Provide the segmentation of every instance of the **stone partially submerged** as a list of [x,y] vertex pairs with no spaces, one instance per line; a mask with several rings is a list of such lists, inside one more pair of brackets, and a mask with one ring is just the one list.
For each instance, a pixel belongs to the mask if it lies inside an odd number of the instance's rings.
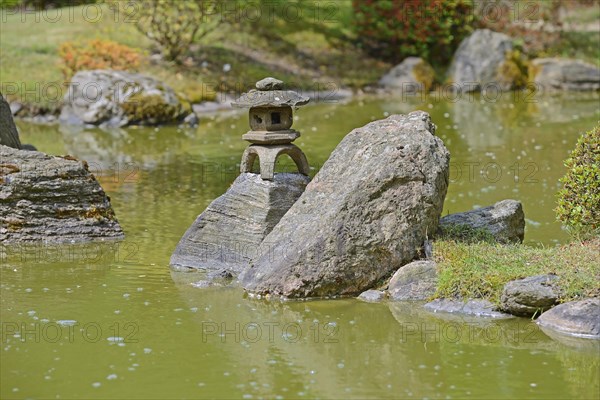
[[529,77],[531,81],[541,89],[550,91],[555,90],[596,91],[600,89],[600,69],[594,65],[579,60],[556,58],[541,58],[532,60],[529,67]]
[[600,298],[590,298],[561,304],[544,313],[537,319],[537,323],[542,329],[546,329],[558,332],[562,334],[581,337],[585,338],[600,339]]
[[413,300],[425,300],[432,296],[436,291],[438,280],[436,262],[423,260],[425,261],[416,261],[402,267],[393,275],[390,281],[388,289],[388,294],[391,299],[396,301]]
[[257,258],[252,266],[239,277],[244,287],[251,293],[278,295],[293,298],[320,297],[335,295],[356,295],[388,277],[401,266],[414,259],[428,233],[435,232],[448,185],[449,154],[440,139],[434,136],[435,127],[426,112],[414,112],[407,115],[395,115],[354,130],[342,140],[302,195],[265,239],[263,243],[271,248],[271,253]]
[[57,243],[62,242],[82,242],[94,239],[118,239],[123,237],[123,232],[116,218],[108,198],[98,182],[89,171],[85,162],[69,157],[54,157],[40,152],[19,150],[0,145],[0,243],[33,242]]
[[310,179],[302,174],[275,174],[273,181],[262,180],[259,174],[242,173],[233,183],[226,193],[213,201],[205,211],[201,213],[179,242],[171,258],[171,265],[197,268],[207,270],[209,278],[236,276],[249,265],[251,260],[264,251],[268,254],[270,250],[268,247],[261,247],[261,242],[303,192]]

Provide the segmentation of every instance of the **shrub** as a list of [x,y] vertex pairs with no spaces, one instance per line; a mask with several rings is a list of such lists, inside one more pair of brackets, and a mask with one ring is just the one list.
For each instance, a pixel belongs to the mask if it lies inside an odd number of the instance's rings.
[[360,44],[371,54],[394,62],[399,61],[409,56],[418,56],[426,59],[435,65],[445,65],[450,61],[458,44],[471,30],[473,19],[472,8],[468,0],[353,0],[353,7],[355,15],[354,28]]
[[219,14],[221,3],[228,0],[155,0],[150,2],[140,2],[139,9],[140,15],[136,22],[137,29],[160,47],[161,51],[166,58],[171,61],[181,62],[181,58],[184,53],[195,40],[199,41],[215,29],[222,22],[222,18]]
[[591,236],[596,236],[600,234],[600,124],[579,138],[575,148],[565,163],[568,170],[566,174],[560,181],[564,186],[558,193],[558,206],[556,210],[558,220],[564,223],[573,235],[581,239],[585,239]]
[[95,69],[134,70],[138,69],[140,62],[140,54],[130,47],[106,40],[95,39],[83,44],[82,43],[66,42],[59,47],[59,54],[63,62],[62,71],[66,80],[70,79],[77,71]]

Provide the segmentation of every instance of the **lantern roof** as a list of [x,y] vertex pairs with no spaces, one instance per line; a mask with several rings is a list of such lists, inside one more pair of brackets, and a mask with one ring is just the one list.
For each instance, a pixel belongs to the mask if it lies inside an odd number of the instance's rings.
[[231,103],[233,107],[240,108],[269,107],[295,107],[307,104],[311,98],[300,95],[296,92],[287,90],[283,90],[283,81],[270,77],[256,82],[256,89],[253,89],[248,92],[241,95],[238,99]]

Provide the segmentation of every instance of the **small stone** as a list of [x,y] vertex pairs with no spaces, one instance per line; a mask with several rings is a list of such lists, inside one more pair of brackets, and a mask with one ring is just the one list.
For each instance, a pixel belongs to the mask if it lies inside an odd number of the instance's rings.
[[437,267],[435,262],[431,261],[416,261],[399,268],[391,279],[389,284],[388,291],[390,298],[397,301],[406,300],[425,300],[434,294],[437,286]]
[[367,302],[378,302],[382,301],[385,297],[385,293],[383,291],[375,290],[371,289],[363,292],[358,296],[358,299]]
[[282,90],[283,88],[283,81],[270,77],[268,77],[261,80],[256,83],[256,88],[259,90],[263,91],[278,90]]
[[555,275],[538,275],[508,282],[504,287],[501,299],[502,310],[514,315],[526,317],[530,317],[536,314],[538,315],[550,308],[558,301],[559,296],[559,292],[555,285],[559,278]]

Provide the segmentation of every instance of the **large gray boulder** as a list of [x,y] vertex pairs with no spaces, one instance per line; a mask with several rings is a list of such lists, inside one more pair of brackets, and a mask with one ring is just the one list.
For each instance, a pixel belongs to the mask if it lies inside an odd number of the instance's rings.
[[394,274],[389,283],[388,290],[388,294],[391,299],[396,301],[407,300],[425,300],[430,297],[435,293],[437,286],[437,266],[435,262],[431,261],[416,261],[402,267]]
[[310,179],[302,174],[275,174],[273,181],[262,180],[258,174],[242,173],[233,183],[226,193],[213,201],[197,218],[179,242],[171,258],[171,265],[197,268],[206,270],[210,278],[235,276],[247,267],[252,259],[264,252],[268,254],[271,249],[261,246],[262,241],[303,192]]
[[600,90],[600,69],[594,65],[578,60],[573,59],[551,58],[540,58],[531,61],[529,67],[529,79],[542,90],[566,90],[581,91]]
[[16,126],[12,117],[12,112],[10,106],[0,92],[0,145],[11,147],[17,149],[21,149],[21,144]]
[[542,314],[537,320],[537,324],[544,330],[549,329],[563,334],[588,338],[600,339],[600,298],[591,298],[578,301],[568,302],[557,306]]
[[448,81],[453,84],[458,85],[463,92],[479,91],[489,86],[496,90],[510,90],[514,83],[510,79],[502,75],[502,68],[507,59],[507,54],[513,50],[513,41],[509,36],[486,29],[480,29],[475,31],[461,42],[454,56],[448,71]]
[[154,78],[140,74],[121,71],[107,70],[88,70],[77,72],[72,79],[67,93],[64,98],[64,105],[61,112],[60,121],[67,124],[84,125],[122,126],[135,124],[140,125],[153,125],[180,121],[188,115],[190,111],[184,107],[172,89]]
[[260,256],[240,278],[244,288],[250,292],[295,298],[320,297],[335,295],[356,295],[388,277],[401,266],[415,258],[427,235],[436,230],[448,184],[449,154],[440,139],[434,136],[435,126],[426,112],[419,111],[404,115],[394,115],[368,124],[349,133],[336,148],[303,194],[262,243],[270,245],[273,254]]
[[501,298],[501,306],[502,310],[516,316],[530,317],[537,314],[538,315],[547,310],[557,303],[560,293],[556,285],[559,277],[555,275],[539,275],[511,281],[505,284]]
[[500,243],[522,243],[524,238],[525,218],[522,205],[519,201],[511,200],[503,200],[491,206],[460,213],[450,214],[441,218],[440,223],[440,228],[441,232],[452,237],[453,232],[462,232],[462,228],[467,228],[475,230],[481,230],[490,234]]
[[67,156],[66,158],[50,156],[40,152],[19,150],[0,145],[0,243],[29,242],[81,242],[96,239],[115,239],[124,237],[122,230],[116,219],[108,198],[96,179],[88,170],[86,163]]
[[379,85],[386,89],[396,89],[401,93],[410,94],[429,91],[433,83],[435,75],[433,68],[424,60],[419,57],[408,57],[399,64],[394,67],[385,75],[379,81]]

